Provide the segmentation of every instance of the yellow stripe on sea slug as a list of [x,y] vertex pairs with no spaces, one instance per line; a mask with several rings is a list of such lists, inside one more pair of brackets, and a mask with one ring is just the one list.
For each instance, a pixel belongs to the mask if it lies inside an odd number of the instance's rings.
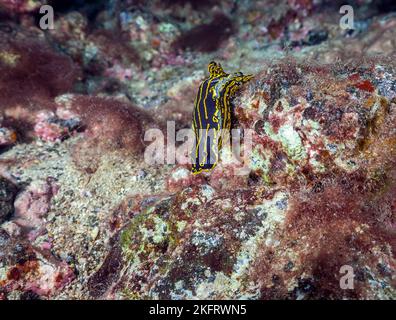
[[203,82],[200,86],[199,99],[196,105],[195,106],[195,110],[197,110],[199,119],[199,123],[202,123],[201,118],[199,107],[199,106],[201,100],[202,94],[202,89],[204,84]]
[[[207,127],[205,131],[205,136],[203,152],[204,152],[204,156],[202,158],[202,162],[200,163],[202,167],[205,163],[208,155],[207,149],[207,145],[208,135],[210,127],[209,123],[208,122]],[[204,129],[200,130],[203,131],[203,130]]]
[[213,79],[210,79],[208,82],[206,90],[205,97],[203,101],[204,105],[205,117],[206,121],[208,119],[207,108],[207,107],[206,103],[209,91],[210,85]]

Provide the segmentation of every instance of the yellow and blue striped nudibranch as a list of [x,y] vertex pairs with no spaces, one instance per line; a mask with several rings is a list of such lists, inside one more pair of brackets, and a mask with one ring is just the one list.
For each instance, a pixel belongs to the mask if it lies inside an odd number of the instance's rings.
[[250,80],[254,76],[250,75],[244,75],[240,72],[232,74],[226,74],[220,64],[213,61],[208,64],[209,77],[201,83],[194,105],[193,118],[193,122],[192,126],[195,134],[195,146],[193,150],[192,158],[193,162],[192,169],[193,174],[212,170],[216,165],[218,161],[218,156],[221,149],[222,143],[225,133],[231,129],[231,116],[232,112],[230,100],[231,98],[242,84]]

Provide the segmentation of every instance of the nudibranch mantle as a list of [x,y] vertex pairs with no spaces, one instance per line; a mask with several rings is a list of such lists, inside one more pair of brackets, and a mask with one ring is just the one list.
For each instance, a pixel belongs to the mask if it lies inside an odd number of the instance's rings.
[[215,167],[218,161],[218,156],[221,149],[224,133],[231,129],[231,118],[232,110],[230,101],[232,97],[242,84],[250,80],[254,76],[250,75],[244,75],[240,72],[229,74],[225,73],[220,64],[212,61],[208,64],[209,77],[202,82],[199,88],[197,96],[194,103],[193,120],[192,126],[195,136],[195,145],[192,156],[193,160],[192,170],[193,174],[197,174],[203,171],[210,171]]

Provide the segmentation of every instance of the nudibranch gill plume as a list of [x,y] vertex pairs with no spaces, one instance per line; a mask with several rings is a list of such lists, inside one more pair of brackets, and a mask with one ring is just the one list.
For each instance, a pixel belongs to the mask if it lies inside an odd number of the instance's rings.
[[232,113],[231,104],[231,99],[240,86],[251,79],[253,75],[244,75],[240,72],[229,74],[225,73],[220,64],[212,61],[208,65],[209,77],[202,82],[199,88],[197,96],[194,104],[193,119],[192,127],[195,135],[195,144],[192,155],[193,161],[192,170],[193,174],[211,170],[216,166],[225,133],[231,129],[231,117]]

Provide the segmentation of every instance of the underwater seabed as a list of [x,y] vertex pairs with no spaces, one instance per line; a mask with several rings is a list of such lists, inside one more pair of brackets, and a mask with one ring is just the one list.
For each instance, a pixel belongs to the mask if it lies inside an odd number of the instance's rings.
[[[0,300],[45,299],[395,299],[396,127],[396,7],[389,1],[352,1],[354,20],[353,30],[340,27],[340,1],[283,0],[279,1],[158,1],[19,1],[0,0]],[[239,157],[245,167],[229,160],[233,152],[226,146],[219,150],[217,166],[193,175],[191,165],[169,160],[188,156],[188,147],[167,131],[169,122],[174,123],[174,134],[192,127],[194,102],[205,117],[205,107],[220,107],[217,121],[246,133],[241,142],[251,141],[251,149],[241,148]],[[237,85],[200,93],[200,86],[210,75],[207,68],[211,61],[219,62],[228,74],[254,75]],[[147,162],[147,152],[155,141],[147,137],[149,132],[161,132],[157,151],[163,153],[162,161]],[[54,11],[52,29],[40,28],[41,5],[50,5]],[[218,125],[213,119],[198,124]],[[174,145],[174,152],[165,147]]]

